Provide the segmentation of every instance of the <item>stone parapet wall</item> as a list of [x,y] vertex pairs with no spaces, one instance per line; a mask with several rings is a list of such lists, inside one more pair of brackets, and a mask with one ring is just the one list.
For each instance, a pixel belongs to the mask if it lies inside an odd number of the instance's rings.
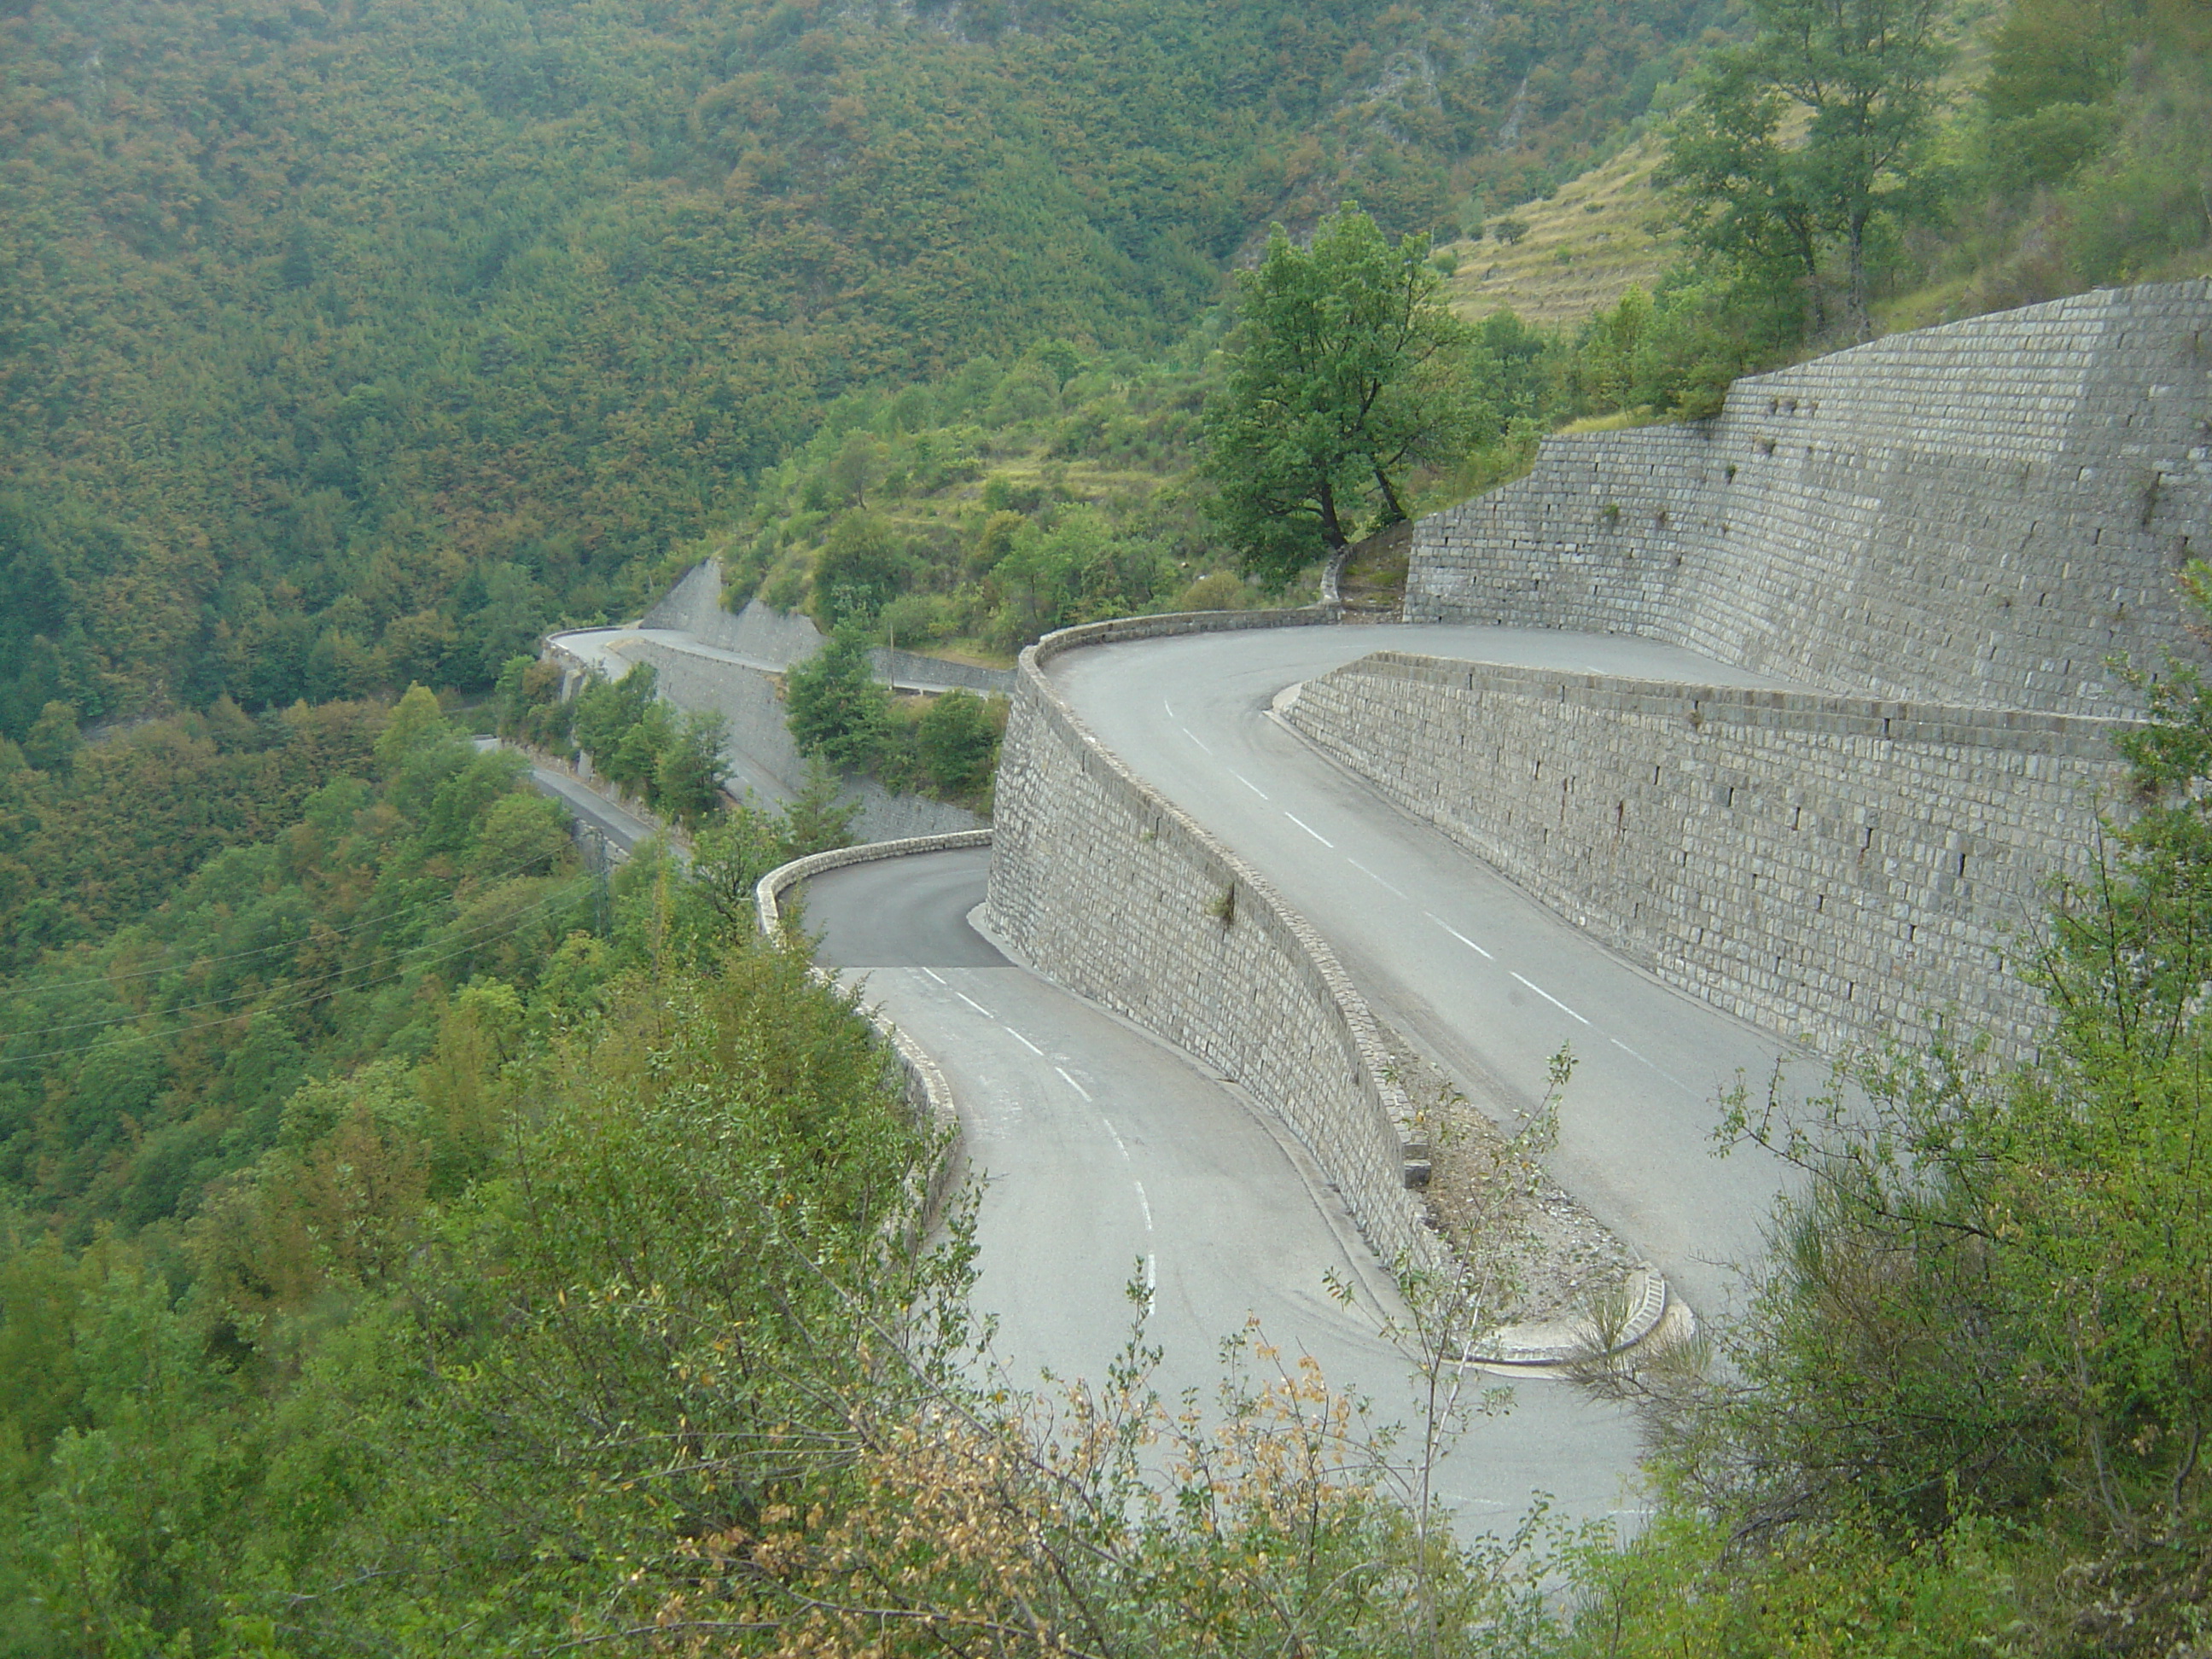
[[988,912],[994,931],[1043,972],[1182,1047],[1238,1082],[1286,1124],[1311,1152],[1382,1260],[1429,1261],[1434,1244],[1405,1182],[1406,1152],[1396,1126],[1411,1117],[1368,1010],[1321,937],[1249,866],[1139,779],[1086,728],[1043,671],[1054,656],[1091,644],[1178,633],[1334,622],[1333,607],[1299,611],[1205,613],[1097,624],[1057,632],[1024,653],[999,775]]
[[2008,1056],[2031,1053],[2045,1026],[2041,1004],[2003,962],[2034,939],[2050,874],[2083,872],[2094,852],[2098,805],[2124,781],[2111,741],[2118,723],[2087,718],[1665,683],[1445,660],[1382,652],[1308,682],[1283,708],[1289,723],[1405,810],[1437,826],[1570,919],[1661,977],[1772,1030],[1803,1034],[1831,1051],[1882,1037],[1924,1038],[1929,1011],[1956,1006]]
[[1546,440],[1530,477],[1417,526],[1404,612],[1407,618],[1643,634],[1827,691],[2104,716],[2133,715],[2141,702],[2105,667],[2116,653],[2154,667],[2168,648],[2193,653],[2174,579],[2182,563],[2212,549],[2212,283],[2195,282],[2107,290],[1888,338],[1735,385],[1721,415],[1707,422]]
[[[950,1081],[927,1050],[876,1009],[862,1009],[898,1066],[905,1103],[914,1120],[932,1128],[938,1138],[938,1156],[915,1178],[914,1194],[917,1201],[914,1243],[933,1229],[942,1215],[945,1201],[964,1172],[963,1128]],[[759,930],[769,939],[786,945],[781,905],[785,896],[793,886],[827,871],[877,860],[989,845],[992,831],[981,829],[838,848],[790,861],[763,875],[755,888]],[[835,984],[835,976],[815,966],[809,970],[818,981]]]

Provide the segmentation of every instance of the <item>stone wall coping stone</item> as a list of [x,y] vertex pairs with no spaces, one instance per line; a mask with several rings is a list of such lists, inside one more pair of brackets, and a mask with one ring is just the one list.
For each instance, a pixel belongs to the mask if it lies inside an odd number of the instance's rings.
[[1816,691],[1742,687],[1608,675],[1383,650],[1348,663],[1338,671],[1444,684],[1471,690],[1484,684],[1502,689],[1517,686],[1595,706],[1663,705],[1644,712],[1698,711],[1706,720],[1767,712],[1796,717],[1791,722],[1841,735],[1862,735],[1902,742],[1917,738],[2021,748],[2059,754],[2109,757],[2115,735],[2145,727],[2141,720],[2021,709],[1854,697]]

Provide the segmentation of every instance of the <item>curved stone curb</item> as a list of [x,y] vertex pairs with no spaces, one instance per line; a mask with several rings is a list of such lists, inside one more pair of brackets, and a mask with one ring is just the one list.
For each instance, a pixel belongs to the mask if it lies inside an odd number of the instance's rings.
[[[860,1010],[890,1047],[907,1082],[908,1108],[935,1128],[943,1139],[944,1152],[921,1186],[919,1213],[909,1245],[935,1227],[945,1199],[964,1169],[963,1125],[950,1083],[929,1053],[873,1008]],[[757,913],[763,934],[780,945],[787,944],[781,908],[781,896],[798,883],[828,871],[877,860],[989,845],[993,832],[988,829],[861,844],[811,855],[787,862],[763,876],[755,887]],[[836,986],[836,975],[811,963],[808,973],[820,983]]]
[[1639,1270],[1642,1283],[1637,1300],[1613,1342],[1601,1349],[1593,1348],[1591,1325],[1585,1320],[1550,1321],[1501,1328],[1468,1350],[1468,1359],[1489,1365],[1549,1369],[1622,1353],[1639,1345],[1656,1329],[1666,1315],[1671,1300],[1666,1280],[1656,1270],[1647,1267]]

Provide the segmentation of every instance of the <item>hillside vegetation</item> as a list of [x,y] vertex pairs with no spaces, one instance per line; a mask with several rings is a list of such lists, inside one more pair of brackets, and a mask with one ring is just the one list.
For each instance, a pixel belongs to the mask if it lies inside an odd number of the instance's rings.
[[752,478],[812,432],[838,395],[933,379],[988,351],[1009,360],[1049,337],[1097,352],[1158,350],[1218,299],[1222,270],[1277,216],[1296,223],[1355,195],[1395,230],[1453,224],[1481,201],[1567,175],[1630,114],[1713,0],[1556,0],[1476,10],[1361,0],[830,5],[817,1],[442,0],[398,8],[337,0],[30,0],[0,15],[0,731],[20,738],[52,700],[88,721],[232,697],[249,710],[425,683],[480,686],[546,624],[634,607],[663,556],[746,506]]
[[[1332,0],[929,0],[880,8],[778,0],[0,0],[0,1659],[303,1659],[542,1654],[1735,1659],[1735,1656],[2185,1659],[2212,1650],[2212,1207],[2205,1202],[2212,690],[2175,674],[2127,744],[2136,816],[2108,836],[2102,880],[2058,892],[2037,976],[2057,1020],[2035,1064],[1992,1072],[1965,1024],[1927,1052],[1863,1056],[1832,1101],[1741,1097],[1719,1127],[1804,1167],[1735,1321],[1580,1376],[1644,1418],[1659,1501],[1635,1545],[1524,1517],[1455,1540],[1425,1498],[1450,1413],[1395,1440],[1260,1330],[1229,1334],[1218,1401],[1154,1401],[1141,1329],[1109,1376],[1048,1397],[999,1377],[969,1310],[969,1221],[921,1212],[936,1145],[856,1009],[752,931],[756,878],[848,832],[827,773],[783,812],[720,806],[717,725],[657,702],[649,670],[565,702],[534,651],[547,623],[625,611],[706,550],[722,554],[731,593],[811,611],[834,641],[787,683],[801,738],[821,757],[987,807],[999,710],[963,695],[900,707],[867,674],[869,640],[1000,660],[1044,629],[1135,609],[1253,604],[1272,591],[1224,548],[1206,442],[1254,335],[1225,273],[1357,196],[1389,235],[1407,295],[1451,283],[1468,451],[1409,467],[1399,507],[1417,513],[1509,477],[1560,423],[1697,414],[1739,373],[1844,342],[1866,301],[1878,325],[2203,268],[2212,228],[2212,27],[2194,0],[2026,0],[1929,21],[1893,164],[1839,190],[1818,148],[1844,122],[1768,98],[1803,0],[1531,0],[1468,8]],[[693,854],[591,870],[511,754],[481,750],[429,688],[490,690],[500,731],[593,763],[688,830]],[[1413,1279],[1408,1362],[1449,1395],[1458,1334],[1443,1286]],[[1365,592],[1403,578],[1399,525],[1355,564]]]
[[1662,158],[1660,141],[1647,136],[1547,197],[1505,205],[1472,237],[1463,237],[1440,247],[1449,266],[1446,296],[1459,313],[1474,319],[1507,309],[1535,327],[1572,330],[1617,303],[1630,286],[1656,287],[1679,253],[1675,214],[1654,180]]
[[[1752,46],[1716,43],[1683,83],[1663,89],[1673,112],[1643,141],[1577,185],[1491,222],[1486,244],[1455,247],[1457,303],[1470,307],[1477,293],[1577,323],[1573,413],[1659,417],[1711,412],[1734,378],[1869,337],[2111,285],[2212,274],[2212,15],[2182,0],[2021,0],[1985,14],[1935,7],[1826,10],[1793,0],[1753,0],[1761,30]],[[1820,20],[1887,18],[1850,49]],[[1615,302],[1591,310],[1589,301],[1612,283],[1625,283]],[[1577,238],[1578,215],[1603,231]],[[1650,281],[1662,245],[1673,253]]]

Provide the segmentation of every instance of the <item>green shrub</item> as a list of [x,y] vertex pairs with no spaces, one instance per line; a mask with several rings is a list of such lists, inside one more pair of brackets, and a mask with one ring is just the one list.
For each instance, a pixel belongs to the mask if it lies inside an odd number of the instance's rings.
[[916,729],[916,744],[922,780],[936,793],[951,799],[975,799],[982,793],[996,765],[1000,738],[1005,725],[1005,704],[1000,700],[987,701],[963,690],[953,690],[937,697],[919,720]]
[[787,720],[802,753],[819,757],[835,767],[854,771],[867,771],[883,757],[890,734],[890,693],[875,679],[865,635],[854,622],[842,623],[822,648],[791,670],[786,678]]

